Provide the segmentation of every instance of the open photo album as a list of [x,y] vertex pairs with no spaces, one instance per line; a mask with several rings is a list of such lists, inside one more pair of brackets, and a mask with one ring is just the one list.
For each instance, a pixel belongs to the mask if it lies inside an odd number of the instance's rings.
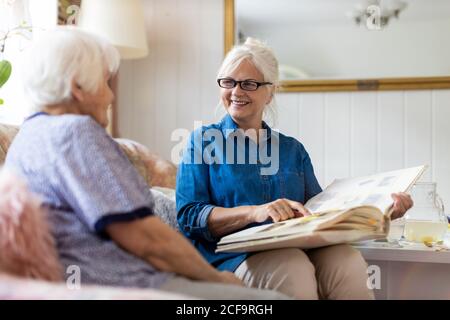
[[335,180],[322,192],[309,200],[305,205],[312,215],[249,228],[223,237],[218,243],[216,252],[247,252],[292,247],[306,249],[342,243],[349,243],[366,240],[385,238],[389,232],[391,209],[393,204],[392,193],[407,192],[426,170],[426,166],[420,166],[388,172],[368,176]]

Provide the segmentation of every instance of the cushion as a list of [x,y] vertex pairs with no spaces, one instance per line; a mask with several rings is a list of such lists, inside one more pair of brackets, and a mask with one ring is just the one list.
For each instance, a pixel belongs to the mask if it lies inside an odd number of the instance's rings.
[[59,262],[58,255],[53,237],[51,233],[45,211],[41,206],[41,201],[33,194],[29,192],[24,182],[16,176],[2,168],[0,175],[0,272],[22,277],[52,281],[62,281],[63,277],[62,267]]
[[175,190],[166,188],[152,187],[150,190],[154,198],[154,206],[153,210],[155,215],[157,216],[164,222],[173,228],[173,229],[178,230],[177,215],[175,199]]
[[7,151],[13,139],[19,130],[19,128],[15,126],[0,124],[0,164],[3,164],[6,156]]
[[157,155],[150,152],[147,147],[134,141],[126,139],[115,139],[130,160],[147,182],[149,186],[156,186],[175,189],[177,168],[173,163],[164,159]]

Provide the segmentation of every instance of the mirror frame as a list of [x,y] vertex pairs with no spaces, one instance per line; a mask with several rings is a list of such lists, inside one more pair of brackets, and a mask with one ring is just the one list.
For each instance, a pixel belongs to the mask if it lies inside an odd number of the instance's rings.
[[[388,78],[370,79],[320,80],[288,80],[280,81],[279,92],[302,92],[357,91],[370,90],[374,91],[379,90],[414,90],[437,89],[450,89],[450,74],[449,76],[429,77],[408,77]],[[235,40],[235,5],[234,0],[224,0],[224,55],[234,46]]]

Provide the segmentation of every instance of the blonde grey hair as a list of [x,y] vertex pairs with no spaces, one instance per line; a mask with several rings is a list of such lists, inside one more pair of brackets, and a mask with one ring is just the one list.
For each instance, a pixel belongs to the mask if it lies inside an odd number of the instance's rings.
[[[232,49],[226,56],[218,72],[218,78],[227,76],[232,72],[245,60],[249,60],[264,77],[263,81],[273,83],[276,89],[279,83],[279,64],[272,50],[265,43],[253,38],[247,38],[244,44],[238,45],[232,48]],[[270,102],[266,107],[264,111],[264,117],[272,122],[273,126],[276,121],[276,102],[274,96]],[[263,86],[267,89],[271,87]]]
[[31,105],[32,111],[40,111],[45,107],[72,100],[71,90],[73,81],[88,93],[96,93],[104,79],[104,72],[112,74],[117,72],[120,62],[119,51],[103,39],[73,27],[58,27],[42,34],[32,45],[24,57],[21,72],[24,92]]

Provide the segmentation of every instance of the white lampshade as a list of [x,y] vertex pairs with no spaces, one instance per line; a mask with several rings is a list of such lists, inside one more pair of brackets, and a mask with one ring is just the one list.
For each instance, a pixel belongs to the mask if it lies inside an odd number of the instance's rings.
[[146,38],[144,16],[141,0],[82,0],[78,26],[86,31],[94,33],[107,39],[119,50],[122,59],[135,59],[145,57],[148,53],[147,39]]

